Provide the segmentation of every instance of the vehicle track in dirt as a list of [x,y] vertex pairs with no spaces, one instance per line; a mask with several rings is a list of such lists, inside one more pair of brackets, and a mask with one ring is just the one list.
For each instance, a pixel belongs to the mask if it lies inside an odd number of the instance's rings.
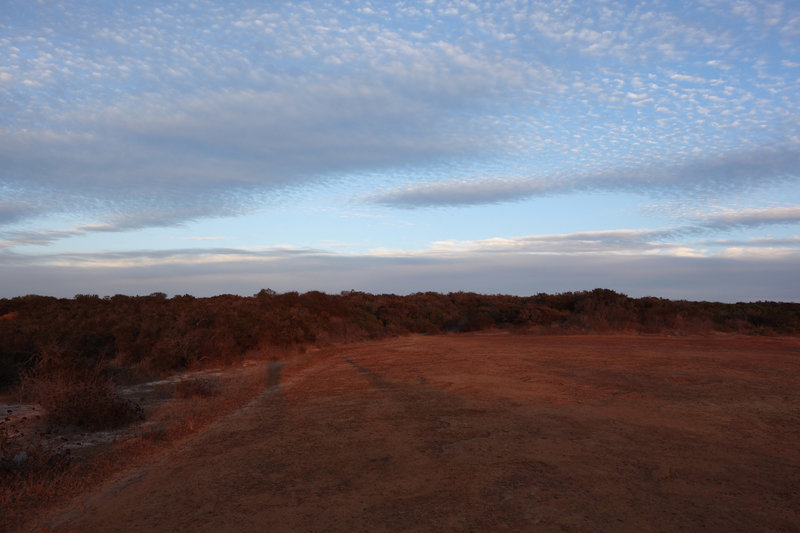
[[428,337],[414,336],[320,350],[306,366],[271,362],[267,390],[245,408],[176,447],[159,460],[108,483],[39,521],[38,526],[60,531],[602,531],[800,531],[800,340],[742,337],[544,336],[472,334]]

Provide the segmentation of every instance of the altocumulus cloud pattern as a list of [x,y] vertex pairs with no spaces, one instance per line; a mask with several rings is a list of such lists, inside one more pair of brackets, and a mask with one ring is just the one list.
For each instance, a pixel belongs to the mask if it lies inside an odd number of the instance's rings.
[[800,199],[800,6],[792,2],[705,0],[688,2],[432,1],[414,2],[5,2],[0,18],[0,296],[37,293],[257,292],[258,288],[386,291],[467,290],[524,293],[606,287],[631,293],[697,299],[798,299]]

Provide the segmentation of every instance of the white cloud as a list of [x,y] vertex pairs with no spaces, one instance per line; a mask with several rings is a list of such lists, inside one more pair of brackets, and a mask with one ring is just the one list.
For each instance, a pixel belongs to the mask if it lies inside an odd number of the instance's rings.
[[669,76],[669,78],[675,81],[682,82],[687,82],[700,84],[707,83],[707,80],[703,77],[685,74],[674,73]]
[[782,248],[756,247],[730,247],[722,251],[719,256],[725,258],[731,258],[751,260],[768,259],[772,260],[777,259],[789,259],[797,257],[797,251],[792,249]]
[[645,194],[660,194],[665,193],[703,195],[745,190],[756,185],[762,186],[769,183],[792,182],[800,179],[800,147],[792,142],[781,146],[766,146],[707,156],[700,155],[678,163],[653,163],[642,167],[612,169],[596,172],[553,175],[540,178],[525,178],[509,179],[497,178],[445,181],[417,184],[378,193],[366,199],[373,203],[404,208],[488,204],[586,190],[639,192]]
[[782,207],[756,208],[733,210],[729,210],[725,212],[712,214],[705,216],[705,227],[711,228],[759,227],[758,226],[782,224],[800,224],[800,206],[786,206]]
[[713,257],[706,258],[644,255],[584,256],[577,262],[573,256],[510,254],[462,254],[451,256],[408,257],[403,255],[367,256],[348,256],[299,251],[293,253],[265,252],[262,257],[240,251],[223,254],[216,260],[207,250],[160,252],[149,260],[144,252],[141,259],[130,252],[128,257],[107,256],[59,258],[55,256],[40,258],[39,263],[0,253],[0,297],[29,293],[69,296],[80,293],[113,294],[149,294],[160,290],[175,294],[187,293],[203,296],[225,293],[253,294],[265,286],[279,291],[300,290],[321,290],[333,293],[351,289],[380,293],[391,292],[404,294],[432,290],[441,292],[466,291],[528,295],[544,292],[560,292],[605,287],[633,296],[657,296],[677,299],[731,301],[765,300],[800,301],[796,280],[796,268],[800,253],[745,258]]

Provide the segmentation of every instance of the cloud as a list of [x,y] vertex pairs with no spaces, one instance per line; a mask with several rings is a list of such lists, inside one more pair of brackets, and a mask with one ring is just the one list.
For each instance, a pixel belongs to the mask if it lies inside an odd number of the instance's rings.
[[[774,208],[759,210],[758,215],[749,210],[727,213],[717,218],[701,218],[696,224],[656,229],[628,229],[591,231],[471,240],[436,240],[424,249],[403,250],[386,248],[373,249],[363,253],[341,253],[320,249],[292,246],[217,248],[191,248],[102,252],[44,253],[31,256],[5,251],[0,257],[0,264],[23,264],[73,267],[116,268],[133,266],[146,267],[169,264],[194,264],[240,262],[270,262],[300,257],[322,256],[366,260],[391,259],[424,262],[455,259],[466,261],[477,260],[482,257],[538,256],[589,257],[639,256],[712,257],[719,254],[746,257],[746,249],[753,249],[754,255],[770,253],[780,249],[782,254],[793,254],[792,248],[800,248],[800,238],[754,238],[746,240],[715,240],[685,241],[686,236],[718,231],[735,220],[731,227],[740,228],[742,224],[764,225],[764,220],[784,221],[793,209]],[[55,230],[29,236],[32,243],[79,232],[72,230]],[[222,237],[195,237],[191,240],[218,240]],[[83,231],[108,231],[103,228],[84,227]],[[722,251],[710,252],[708,246]]]
[[669,76],[672,80],[681,82],[698,83],[698,84],[703,83],[707,83],[707,80],[701,77],[697,76],[690,75],[684,74],[674,73]]
[[[214,216],[249,208],[270,196],[328,180],[333,175],[403,166],[420,166],[461,155],[492,152],[499,143],[480,112],[507,93],[530,85],[533,74],[541,85],[547,82],[537,62],[505,56],[494,50],[391,27],[340,9],[335,3],[310,6],[284,6],[271,13],[233,6],[204,10],[178,5],[163,6],[162,12],[123,7],[124,17],[98,9],[94,17],[81,17],[54,4],[35,16],[22,4],[16,13],[22,22],[0,40],[0,52],[13,63],[4,73],[0,90],[0,186],[16,188],[30,198],[47,189],[53,201],[19,209],[0,205],[0,223],[32,219],[44,214],[83,211],[85,218],[108,218],[111,214],[152,209],[186,213],[185,221],[196,216]],[[340,66],[332,69],[324,66],[326,58],[336,58]],[[47,26],[47,16],[58,21],[55,32]],[[40,89],[20,85],[28,78]],[[213,28],[213,34],[194,31]]]
[[729,230],[737,230],[762,227],[770,225],[797,224],[800,220],[800,207],[772,207],[774,208],[731,210],[722,214],[699,217],[684,225],[655,229],[625,229],[575,232],[571,233],[531,235],[512,237],[498,237],[474,240],[449,240],[435,241],[426,249],[401,252],[389,249],[372,250],[369,254],[384,257],[402,256],[407,257],[465,257],[469,255],[537,255],[586,256],[651,255],[691,257],[712,257],[720,253],[732,254],[731,250],[738,250],[737,257],[746,257],[748,248],[755,254],[793,254],[792,248],[800,248],[800,237],[777,238],[769,237],[753,238],[746,240],[691,240],[706,234]]
[[[692,241],[686,239],[720,231],[758,228],[770,225],[800,224],[800,206],[754,209],[731,210],[721,214],[699,217],[684,225],[655,229],[626,229],[577,232],[474,240],[456,240],[434,241],[428,249],[412,254],[442,254],[446,255],[470,253],[506,254],[581,255],[636,254],[686,256],[713,256],[708,247],[741,249],[739,256],[745,256],[745,249],[782,250],[788,254],[787,248],[800,248],[800,237],[775,238],[771,237],[752,238],[747,240],[706,240]],[[396,252],[389,250],[383,254],[390,255]]]
[[31,205],[26,205],[13,199],[2,199],[0,202],[0,225],[10,224],[28,217],[42,210],[41,206],[39,209]]
[[[575,50],[629,57],[640,53],[649,58],[664,56],[663,44],[668,41],[677,54],[711,55],[710,51],[730,48],[732,36],[713,25],[702,25],[691,15],[639,6],[631,11],[620,6],[552,9],[547,3],[510,10],[487,3],[459,10],[459,25],[438,24],[436,17],[457,6],[431,6],[428,14],[400,12],[385,25],[331,3],[319,2],[311,6],[209,9],[172,5],[162,13],[125,7],[124,18],[109,12],[88,20],[57,6],[45,11],[67,27],[56,34],[38,17],[7,37],[5,47],[17,68],[46,86],[46,90],[20,92],[6,102],[23,102],[19,108],[26,134],[10,127],[2,142],[17,159],[5,153],[6,179],[92,186],[95,194],[135,177],[151,188],[161,181],[179,188],[189,182],[199,185],[278,187],[327,172],[426,163],[457,154],[493,151],[492,131],[475,131],[477,124],[499,119],[486,109],[515,114],[514,104],[535,116],[561,100],[570,108],[590,94],[564,92],[563,83],[574,81],[575,73],[552,67],[535,52],[543,38]],[[598,73],[579,73],[600,96],[617,97],[602,80],[609,77],[608,64]],[[640,105],[659,91],[647,85],[643,91],[620,89],[618,94],[642,94],[631,105]],[[698,74],[663,71],[678,82],[699,81]],[[331,57],[345,65],[332,70],[324,66]],[[214,28],[213,37],[203,38],[199,28]],[[618,72],[619,79],[635,79],[631,72]],[[89,33],[103,45],[77,37]],[[34,109],[47,109],[48,116],[32,115]],[[40,58],[29,64],[24,56]],[[763,108],[775,108],[768,99]],[[734,91],[746,89],[733,83]]]
[[[167,104],[167,110],[157,108],[153,102],[138,102],[123,110],[110,109],[99,116],[64,116],[64,123],[88,133],[2,132],[2,160],[5,176],[16,180],[26,176],[32,183],[66,188],[79,185],[96,193],[123,188],[144,189],[150,188],[188,190],[194,187],[274,186],[291,184],[302,178],[329,168],[334,171],[374,164],[394,164],[406,157],[424,156],[448,150],[448,141],[436,133],[434,123],[427,118],[432,109],[407,101],[380,88],[352,86],[342,87],[316,85],[312,87],[288,87],[281,91],[254,91],[210,93]],[[423,136],[417,142],[407,137],[410,130]],[[344,124],[349,136],[340,136]],[[424,135],[427,125],[432,126],[429,135]],[[145,108],[133,112],[136,105]]]
[[57,229],[53,230],[31,231],[0,232],[0,249],[8,247],[24,245],[46,245],[65,238],[79,235],[83,235],[87,232],[77,229]]
[[793,250],[782,247],[772,248],[774,247],[749,247],[731,247],[727,248],[720,253],[718,257],[727,258],[731,258],[744,259],[750,261],[762,259],[798,258],[797,250]]
[[762,247],[766,248],[789,247],[796,247],[800,248],[800,237],[780,238],[765,237],[761,238],[755,238],[744,240],[728,240],[730,239],[701,241],[697,244],[704,245],[731,247]]
[[710,229],[719,229],[750,228],[768,225],[795,224],[800,223],[800,206],[789,206],[787,207],[757,208],[736,210],[707,216],[703,222],[703,226]]
[[148,294],[159,290],[174,294],[188,293],[203,296],[225,293],[251,295],[266,287],[281,291],[321,290],[333,293],[351,289],[380,293],[390,292],[403,294],[432,290],[441,292],[466,291],[528,295],[544,292],[559,292],[606,287],[633,296],[651,295],[676,299],[711,300],[728,302],[761,300],[800,301],[796,280],[800,250],[788,254],[757,257],[695,257],[636,255],[587,255],[578,260],[572,255],[484,254],[432,255],[420,257],[324,254],[306,250],[252,252],[227,250],[225,260],[215,260],[203,251],[183,251],[133,254],[73,257],[70,264],[50,264],[54,256],[33,264],[30,257],[15,262],[7,257],[0,261],[0,297],[31,293],[70,296],[80,293],[111,294]]
[[[476,125],[469,128],[436,100],[415,99],[393,87],[355,82],[316,81],[300,85],[291,84],[275,90],[206,92],[177,102],[136,101],[128,107],[64,115],[61,122],[73,131],[0,131],[0,184],[23,190],[47,189],[51,201],[25,208],[0,205],[0,222],[23,219],[42,213],[84,209],[95,218],[122,211],[145,224],[147,217],[139,213],[144,210],[171,212],[174,222],[205,216],[225,215],[250,208],[268,195],[327,180],[330,175],[401,166],[421,166],[433,162],[497,149],[491,133]],[[458,129],[472,129],[473,135],[453,135]],[[163,225],[164,217],[155,216],[152,225]]]
[[509,238],[497,238],[468,241],[437,241],[432,244],[429,252],[445,254],[486,253],[557,254],[574,254],[647,253],[668,252],[679,245],[661,242],[671,232],[647,230],[611,230],[607,231],[590,231],[565,234],[537,235]]
[[[12,63],[3,79],[4,126],[0,130],[0,182],[58,190],[58,205],[39,206],[42,212],[92,204],[91,198],[110,204],[91,213],[97,218],[111,211],[132,210],[160,201],[167,211],[182,198],[213,214],[208,199],[226,195],[225,210],[249,207],[248,196],[311,185],[338,175],[403,167],[425,172],[428,166],[468,158],[509,156],[528,162],[544,151],[567,163],[579,153],[595,158],[588,148],[608,154],[613,145],[627,144],[644,165],[664,155],[635,146],[646,137],[672,150],[681,136],[686,147],[710,134],[704,122],[710,114],[717,130],[747,121],[766,121],[792,107],[793,99],[754,98],[746,81],[727,79],[724,86],[696,88],[704,78],[689,64],[678,74],[669,58],[694,54],[719,66],[736,58],[725,52],[740,42],[722,26],[703,24],[691,13],[607,5],[581,9],[544,3],[512,9],[494,4],[421,6],[396,12],[390,22],[331,3],[319,2],[312,5],[283,5],[251,9],[236,5],[203,9],[189,5],[164,5],[160,12],[127,7],[85,18],[56,4],[36,15],[19,4],[20,23],[0,43]],[[631,161],[619,157],[604,176],[570,172],[539,178],[487,180],[483,183],[429,183],[407,191],[388,191],[385,204],[469,204],[564,192],[608,179],[633,184]],[[621,118],[609,120],[587,139],[586,134],[568,130],[571,113],[624,117],[620,109],[672,109],[676,117],[666,126],[631,127]],[[556,47],[559,53],[608,57],[600,68],[562,67],[540,51]],[[24,78],[42,85],[40,90],[18,86]],[[655,61],[646,71],[635,71],[642,58]],[[533,122],[539,126],[532,132],[519,131]],[[790,10],[769,16],[787,19]],[[754,109],[741,105],[748,94]],[[715,108],[705,97],[719,98]],[[0,222],[11,217],[0,210]],[[29,215],[17,210],[15,219]]]
[[152,267],[161,265],[219,263],[238,261],[270,261],[278,259],[303,255],[328,255],[327,251],[304,248],[284,247],[272,247],[259,249],[237,248],[191,248],[156,250],[136,250],[105,252],[70,252],[30,255],[5,251],[0,254],[0,265],[21,265],[57,267],[92,268]]
[[619,168],[587,173],[561,173],[543,177],[511,179],[497,178],[441,181],[411,185],[377,193],[367,197],[366,202],[401,208],[490,204],[581,191],[617,191],[647,194],[673,194],[694,196],[737,192],[760,186],[797,180],[800,176],[800,144],[786,143],[779,146],[768,146],[730,151],[724,154],[696,157],[677,163],[657,163],[631,168]]
[[[175,205],[170,207],[156,208],[134,205],[134,209],[128,204],[129,210],[124,210],[120,213],[107,214],[102,220],[94,223],[84,224],[69,228],[26,230],[0,230],[0,248],[30,245],[47,245],[66,238],[91,234],[129,231],[146,228],[176,226],[195,219],[243,214],[243,209],[225,206],[224,195],[215,202],[211,199],[193,204],[187,203],[186,199],[175,200]],[[30,209],[29,216],[41,214],[42,210]]]
[[[78,8],[64,4],[11,0],[0,15],[0,56],[8,61],[0,69],[0,293],[34,292],[69,295],[80,292],[255,292],[261,288],[389,291],[470,290],[524,294],[605,286],[633,294],[709,299],[800,298],[785,287],[796,287],[797,243],[792,239],[709,240],[709,235],[798,223],[796,207],[754,208],[678,217],[665,228],[559,233],[453,241],[445,229],[423,250],[396,250],[405,235],[379,236],[385,249],[357,256],[315,249],[197,248],[106,253],[14,254],[15,246],[49,244],[80,235],[82,247],[109,241],[91,235],[169,226],[268,209],[288,198],[354,197],[388,208],[483,205],[594,191],[635,193],[687,203],[797,184],[800,165],[797,77],[797,6],[735,0],[708,0],[676,7],[669,3],[441,2],[396,6],[374,1],[360,13],[338,2],[274,3],[160,3],[156,10],[133,2]],[[307,230],[337,240],[366,242],[368,219],[352,234]],[[463,211],[464,235],[487,211]],[[289,227],[305,215],[298,210],[279,222]],[[373,217],[403,218],[401,212],[377,210]],[[196,234],[217,235],[207,225]],[[303,225],[326,223],[308,216]]]

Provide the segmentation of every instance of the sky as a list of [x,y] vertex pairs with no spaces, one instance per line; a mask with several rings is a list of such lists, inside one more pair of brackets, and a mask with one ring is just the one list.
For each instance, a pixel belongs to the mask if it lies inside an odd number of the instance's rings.
[[631,296],[730,302],[768,300],[800,302],[800,4],[790,0],[582,1],[507,1],[221,2],[0,0],[0,297],[40,294],[68,297],[78,294],[255,294],[258,290],[396,293],[468,291],[524,295],[608,288]]

